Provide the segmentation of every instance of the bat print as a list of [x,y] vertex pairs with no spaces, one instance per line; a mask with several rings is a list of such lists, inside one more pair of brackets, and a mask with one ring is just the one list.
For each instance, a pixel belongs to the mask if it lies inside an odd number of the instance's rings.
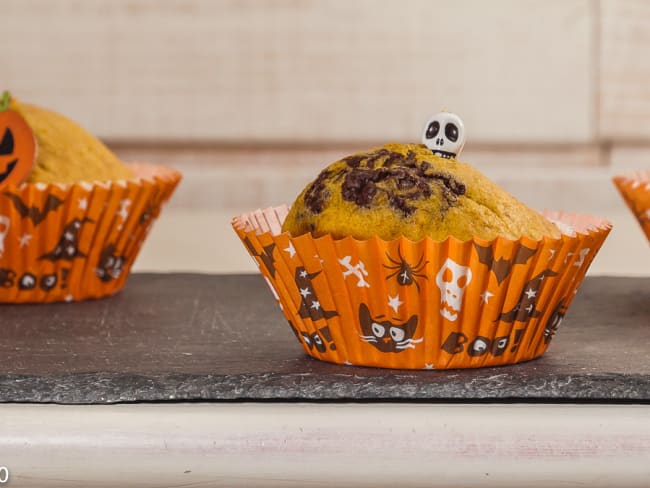
[[18,195],[7,192],[3,193],[11,200],[14,206],[22,218],[27,218],[31,219],[34,225],[38,225],[45,220],[49,213],[54,211],[60,207],[64,201],[51,194],[46,198],[46,200],[42,210],[35,206],[27,207]]
[[493,250],[491,246],[484,246],[474,243],[474,246],[477,252],[480,263],[487,265],[496,278],[499,285],[504,281],[511,272],[514,265],[519,264],[526,264],[529,259],[535,254],[536,250],[522,245],[517,251],[512,261],[502,258],[495,259]]

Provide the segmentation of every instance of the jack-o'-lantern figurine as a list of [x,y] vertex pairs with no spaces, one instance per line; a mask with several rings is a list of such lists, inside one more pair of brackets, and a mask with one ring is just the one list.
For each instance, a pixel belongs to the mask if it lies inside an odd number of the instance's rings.
[[24,181],[29,174],[35,161],[37,148],[35,138],[32,130],[19,113],[9,108],[10,96],[9,92],[5,91],[0,102],[0,186],[9,183],[18,184]]

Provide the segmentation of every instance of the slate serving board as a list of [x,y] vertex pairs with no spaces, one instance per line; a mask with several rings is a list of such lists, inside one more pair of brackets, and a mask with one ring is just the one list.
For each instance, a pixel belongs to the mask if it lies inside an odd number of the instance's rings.
[[396,371],[333,365],[306,357],[259,275],[133,274],[122,294],[106,299],[73,304],[35,305],[0,305],[0,402],[112,403],[117,402],[201,400],[224,401],[491,401],[650,402],[650,278],[587,277],[545,357],[514,366],[473,370],[437,371]]

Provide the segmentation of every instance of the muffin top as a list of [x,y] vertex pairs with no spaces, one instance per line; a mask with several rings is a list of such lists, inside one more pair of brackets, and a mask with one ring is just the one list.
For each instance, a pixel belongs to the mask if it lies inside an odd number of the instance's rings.
[[295,236],[310,232],[316,237],[328,234],[335,238],[350,236],[361,240],[377,236],[385,240],[391,240],[403,236],[415,242],[427,236],[435,240],[443,240],[450,236],[466,241],[475,236],[489,241],[500,236],[515,240],[524,236],[537,240],[545,236],[557,238],[561,234],[555,225],[539,213],[524,205],[470,165],[435,155],[424,144],[405,144],[391,143],[347,157],[328,166],[302,192],[293,204],[283,225],[283,230]]
[[25,181],[48,183],[73,183],[83,181],[113,181],[123,179],[131,179],[135,174],[124,164],[99,140],[87,131],[71,120],[55,112],[33,105],[23,103],[12,97],[8,107],[20,114],[32,130],[37,143],[37,156],[32,171]]

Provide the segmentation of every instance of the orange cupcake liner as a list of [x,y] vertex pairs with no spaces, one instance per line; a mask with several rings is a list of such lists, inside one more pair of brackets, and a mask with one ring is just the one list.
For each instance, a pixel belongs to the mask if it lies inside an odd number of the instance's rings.
[[409,369],[473,368],[509,364],[536,358],[543,354],[552,340],[588,268],[612,227],[608,222],[592,216],[550,212],[545,215],[574,230],[557,238],[484,241],[476,238],[465,242],[452,238],[439,242],[426,238],[416,243],[404,238],[388,241],[375,238],[361,241],[350,237],[336,240],[329,236],[315,238],[310,234],[294,237],[280,230],[289,208],[282,206],[243,214],[232,219],[232,226],[255,261],[305,352],[314,358],[340,364]]
[[650,171],[641,171],[613,177],[613,181],[628,207],[636,218],[650,243]]
[[110,182],[82,182],[70,185],[40,184],[5,185],[0,188],[0,302],[6,303],[75,301],[111,295],[122,288],[140,248],[154,221],[160,213],[162,204],[169,199],[181,177],[180,173],[168,168],[145,164],[131,164],[137,178],[133,180]]

